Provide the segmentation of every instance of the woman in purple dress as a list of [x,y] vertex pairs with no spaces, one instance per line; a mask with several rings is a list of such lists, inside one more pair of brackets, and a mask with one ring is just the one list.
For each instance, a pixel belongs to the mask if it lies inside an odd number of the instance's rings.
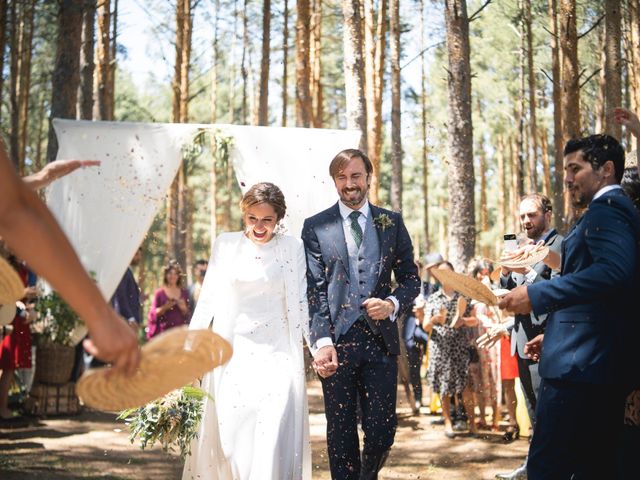
[[191,308],[189,304],[189,297],[188,290],[182,287],[182,273],[180,265],[176,262],[172,260],[164,269],[163,286],[155,292],[152,304],[148,315],[147,338],[150,339],[162,332],[174,327],[184,325],[188,325],[191,315]]

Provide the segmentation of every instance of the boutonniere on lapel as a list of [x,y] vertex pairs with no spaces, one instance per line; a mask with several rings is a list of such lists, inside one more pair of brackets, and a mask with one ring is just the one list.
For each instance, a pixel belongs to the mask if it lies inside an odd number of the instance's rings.
[[379,228],[383,231],[387,228],[393,226],[394,224],[393,220],[386,214],[385,213],[381,213],[376,217],[374,219],[374,225]]

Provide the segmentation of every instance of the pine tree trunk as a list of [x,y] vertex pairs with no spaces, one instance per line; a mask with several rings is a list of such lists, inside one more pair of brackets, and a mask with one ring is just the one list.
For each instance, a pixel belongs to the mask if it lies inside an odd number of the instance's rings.
[[628,68],[630,82],[631,86],[630,91],[632,111],[636,112],[640,111],[640,0],[628,0],[629,6],[628,10],[629,14],[629,47],[631,63]]
[[427,136],[427,102],[426,79],[426,61],[424,53],[426,47],[425,42],[425,21],[424,0],[420,0],[420,27],[421,49],[423,53],[421,56],[421,106],[422,140],[422,157],[423,175],[422,182],[423,204],[423,227],[425,252],[429,253],[431,249],[429,222],[429,185],[428,187],[429,174]]
[[263,21],[262,44],[262,50],[259,91],[258,125],[266,126],[269,122],[269,113],[268,104],[270,55],[270,38],[271,4],[271,0],[263,0]]
[[20,162],[19,147],[19,117],[18,92],[20,69],[20,45],[21,27],[22,23],[21,14],[17,7],[17,2],[11,4],[9,15],[11,27],[10,44],[10,75],[9,94],[10,116],[9,149],[11,159],[17,172],[21,172],[22,167]]
[[310,91],[312,106],[312,124],[314,128],[322,128],[324,115],[323,108],[323,90],[321,82],[322,62],[321,64],[322,52],[321,46],[322,30],[322,0],[312,0],[311,11],[312,9],[310,32]]
[[562,55],[562,96],[561,105],[563,136],[563,143],[572,138],[580,137],[580,93],[579,84],[580,75],[577,51],[578,43],[576,21],[576,5],[575,0],[560,0],[560,44]]
[[233,7],[233,27],[232,38],[229,57],[229,66],[228,70],[230,75],[229,78],[229,105],[228,109],[229,113],[229,123],[233,124],[236,120],[235,107],[236,76],[237,72],[235,61],[238,36],[238,19],[239,15],[238,4],[238,0],[234,0]]
[[110,61],[111,67],[109,71],[109,78],[108,97],[107,101],[111,104],[109,108],[111,116],[111,120],[115,120],[115,84],[117,65],[116,59],[117,47],[118,4],[118,0],[113,0],[114,4],[114,8],[111,15],[112,31],[110,46],[111,49],[110,54]]
[[536,92],[536,75],[534,67],[533,41],[531,5],[531,0],[524,0],[524,6],[526,34],[527,52],[528,82],[529,92],[529,134],[530,142],[529,165],[529,173],[532,192],[538,191],[537,160],[538,156],[537,137]]
[[94,72],[94,95],[93,118],[97,120],[112,120],[111,104],[109,91],[111,75],[111,34],[110,29],[111,21],[110,0],[101,0],[97,10],[97,25],[95,71]]
[[[8,2],[7,0],[0,0],[0,72],[4,72],[4,63],[6,46],[7,30],[7,24]],[[3,96],[4,84],[4,75],[0,75],[0,98],[4,98]],[[0,120],[2,117],[2,107],[0,103]],[[12,2],[12,6],[15,4]]]
[[23,3],[24,12],[20,51],[21,60],[20,65],[20,82],[18,88],[19,126],[19,162],[21,166],[21,174],[25,175],[25,164],[27,141],[28,117],[31,83],[32,39],[33,41],[34,20],[35,0],[30,0]]
[[516,139],[512,138],[509,140],[510,166],[510,174],[511,184],[510,188],[511,192],[510,199],[510,206],[508,215],[509,221],[509,230],[514,233],[517,231],[518,223],[516,219],[520,197],[519,190],[520,181],[518,172],[519,172],[518,164],[519,160],[519,156],[517,152],[518,148]]
[[78,92],[78,99],[77,112],[79,119],[91,120],[93,113],[93,99],[94,55],[95,33],[96,8],[97,0],[85,0],[83,15],[82,42],[80,65],[80,86]]
[[547,133],[545,129],[541,129],[540,136],[541,150],[542,154],[543,178],[542,186],[543,188],[543,194],[549,198],[551,198],[551,178],[550,167],[549,150],[547,137]]
[[[83,0],[61,0],[58,15],[58,33],[56,51],[56,60],[52,78],[52,94],[50,118],[76,118],[76,101],[79,82],[79,64],[82,27],[82,14]],[[49,139],[47,151],[47,161],[49,162],[55,159],[58,148],[57,139],[54,132],[52,123],[49,129]]]
[[287,126],[288,87],[288,78],[289,44],[288,46],[289,38],[289,9],[288,0],[284,0],[284,7],[283,20],[284,24],[283,29],[283,62],[282,85],[282,103],[281,124],[282,128]]
[[312,103],[310,91],[310,80],[311,76],[310,59],[310,0],[297,0],[296,39],[296,117],[296,127],[310,127],[312,119]]
[[619,140],[621,139],[621,125],[615,122],[612,115],[608,113],[614,108],[622,105],[622,78],[621,76],[622,64],[620,48],[621,44],[621,0],[605,0],[605,100],[605,132]]
[[448,183],[449,193],[449,259],[454,265],[457,271],[464,272],[475,251],[475,232],[474,177],[473,154],[473,136],[471,106],[471,82],[470,59],[469,28],[466,4],[466,0],[445,0],[446,39],[449,69],[448,80],[448,95],[449,117],[448,121],[449,151]]
[[557,12],[557,0],[550,0],[548,5],[551,37],[552,81],[553,126],[554,160],[553,199],[554,208],[553,210],[555,227],[560,231],[564,231],[563,180],[564,176],[563,163],[563,136],[561,106],[562,93],[561,84],[561,69]]
[[529,175],[524,175],[529,162],[529,158],[528,151],[525,146],[527,133],[526,124],[526,32],[525,21],[521,19],[519,63],[519,75],[520,83],[518,120],[518,176],[519,180],[518,187],[518,193],[521,197],[525,191],[529,192],[533,191]]
[[507,192],[505,181],[505,163],[504,156],[505,148],[503,136],[498,136],[497,141],[497,148],[496,152],[498,183],[498,192],[500,192],[497,196],[497,211],[498,229],[501,234],[506,233],[507,205]]
[[243,38],[241,62],[242,93],[241,106],[241,121],[243,125],[249,124],[248,105],[248,71],[250,67],[246,65],[249,63],[247,59],[249,46],[248,29],[248,17],[247,13],[248,5],[248,0],[244,0],[242,17],[243,21]]
[[384,67],[386,46],[387,0],[380,0],[377,13],[377,22],[375,19],[375,6],[373,0],[366,0],[364,4],[365,24],[364,33],[365,91],[367,118],[367,138],[368,154],[373,166],[373,172],[369,197],[373,204],[378,203],[379,191],[379,178],[382,144],[382,93],[384,86]]
[[[212,48],[213,50],[213,63],[211,71],[212,72],[211,81],[211,123],[215,124],[217,120],[218,86],[218,64],[220,56],[219,53],[219,24],[220,4],[220,0],[215,0],[214,7],[215,12],[214,13],[215,17],[214,22],[214,35]],[[215,178],[212,184],[212,195],[215,200]],[[215,210],[214,208],[213,213],[215,219]],[[213,169],[215,173],[215,161]],[[212,153],[214,150],[212,147]]]
[[38,171],[42,169],[43,167],[42,149],[45,138],[43,138],[46,117],[45,114],[45,108],[46,98],[44,92],[41,91],[39,97],[39,103],[37,121],[36,145],[35,152],[35,170]]
[[401,137],[401,83],[400,66],[401,50],[399,0],[389,0],[390,28],[391,86],[391,166],[392,173],[391,180],[391,205],[393,210],[402,212],[403,173],[402,164],[403,155]]
[[595,105],[595,132],[604,132],[605,128],[606,102],[606,62],[605,39],[605,33],[603,28],[600,38],[600,71],[598,77],[598,87]]
[[342,0],[342,6],[344,21],[343,31],[345,88],[347,129],[360,130],[361,136],[359,148],[367,152],[367,115],[364,94],[364,76],[363,41],[363,26],[360,0]]

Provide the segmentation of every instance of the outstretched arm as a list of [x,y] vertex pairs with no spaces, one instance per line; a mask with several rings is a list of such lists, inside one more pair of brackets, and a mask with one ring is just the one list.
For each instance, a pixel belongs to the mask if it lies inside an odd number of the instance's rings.
[[97,160],[56,160],[48,164],[39,171],[35,173],[22,178],[23,182],[30,188],[33,190],[38,190],[44,188],[57,179],[67,175],[80,168],[91,166],[99,166],[101,162]]
[[86,341],[85,346],[92,355],[113,364],[115,368],[123,370],[128,373],[133,373],[139,362],[139,352],[136,336],[123,319],[119,317],[105,300],[95,284],[84,269],[69,242],[51,214],[35,193],[26,186],[15,173],[3,145],[0,145],[0,234],[17,256],[27,261],[34,271],[48,280],[51,284],[87,324],[92,340]]

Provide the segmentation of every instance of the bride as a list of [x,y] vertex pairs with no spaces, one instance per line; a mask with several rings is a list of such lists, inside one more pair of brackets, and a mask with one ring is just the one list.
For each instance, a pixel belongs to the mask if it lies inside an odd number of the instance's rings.
[[193,329],[208,328],[213,318],[213,330],[232,344],[233,354],[229,362],[203,377],[202,388],[212,396],[206,399],[198,437],[193,442],[183,470],[183,479],[246,480],[270,479],[295,480],[311,478],[311,459],[309,441],[308,410],[304,376],[303,339],[308,339],[308,310],[306,296],[306,264],[302,242],[296,238],[274,233],[277,223],[283,218],[286,208],[284,196],[278,187],[270,183],[258,183],[248,190],[241,202],[245,232],[223,233],[216,239],[199,300],[190,325]]

